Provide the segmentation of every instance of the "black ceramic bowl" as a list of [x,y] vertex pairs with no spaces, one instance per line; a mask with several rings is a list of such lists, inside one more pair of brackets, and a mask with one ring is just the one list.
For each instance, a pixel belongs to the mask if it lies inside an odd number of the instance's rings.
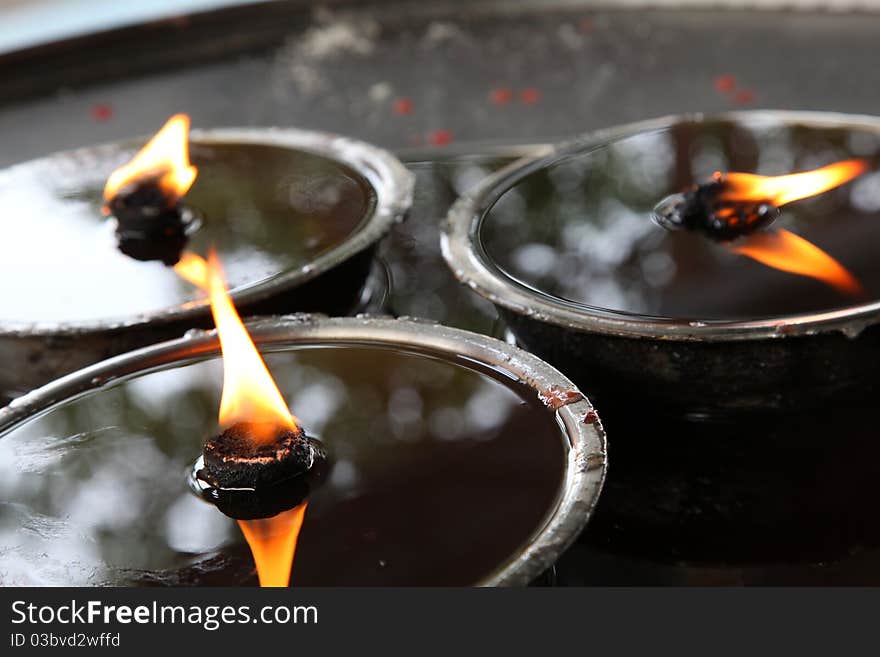
[[[522,160],[487,178],[451,208],[442,239],[444,256],[458,279],[495,304],[520,344],[559,367],[603,406],[645,404],[701,415],[747,410],[803,409],[814,403],[861,398],[877,384],[875,364],[880,356],[880,267],[874,244],[880,244],[880,120],[871,117],[816,113],[758,111],[705,116],[677,116],[600,131],[557,146],[544,156]],[[844,264],[862,282],[866,296],[854,300],[810,278],[780,272],[728,252],[698,234],[668,232],[652,221],[651,210],[661,198],[708,178],[714,170],[743,171],[772,175],[805,170],[854,156],[867,159],[872,171],[833,191],[785,207],[776,224],[809,239]]]
[[[340,136],[287,129],[219,129],[192,133],[190,152],[200,174],[184,201],[197,217],[187,247],[202,255],[213,245],[222,257],[236,307],[245,315],[300,311],[346,314],[357,306],[378,242],[406,212],[412,199],[412,176],[392,155],[378,148]],[[0,206],[7,217],[0,274],[6,281],[0,314],[0,397],[22,392],[98,360],[212,324],[209,309],[201,293],[161,263],[136,261],[117,251],[112,222],[101,216],[102,192],[107,175],[130,158],[143,141],[107,144],[53,155],[0,170]]]

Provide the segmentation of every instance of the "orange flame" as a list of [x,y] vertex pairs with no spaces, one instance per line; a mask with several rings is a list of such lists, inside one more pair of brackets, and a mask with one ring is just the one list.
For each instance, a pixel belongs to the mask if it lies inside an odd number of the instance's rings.
[[[297,420],[291,413],[241,320],[227,291],[219,259],[212,249],[206,262],[194,253],[181,258],[179,273],[190,280],[206,283],[213,315],[221,345],[224,367],[224,381],[218,421],[223,429],[237,422],[264,423],[266,430],[262,433],[255,433],[259,424],[252,424],[251,434],[256,441],[274,440],[280,427],[297,431]],[[266,587],[282,587],[288,585],[294,556],[307,505],[303,503],[294,508],[267,519],[240,520],[239,525],[250,547],[256,564],[260,585]]]
[[303,522],[307,504],[304,502],[298,506],[270,518],[253,520],[240,520],[238,523],[251,549],[256,564],[260,587],[288,587],[298,538]]
[[725,201],[764,201],[779,206],[822,193],[845,183],[867,171],[869,165],[867,161],[862,159],[849,159],[810,171],[772,177],[753,174],[732,172],[715,174],[724,184],[719,194],[719,199]]
[[747,237],[740,243],[727,246],[731,251],[751,258],[770,267],[791,273],[814,278],[827,284],[844,293],[854,296],[862,295],[862,287],[856,278],[838,262],[818,247],[807,240],[783,229],[778,230],[757,233]]
[[186,114],[176,114],[169,119],[163,127],[128,163],[117,169],[109,176],[104,189],[104,199],[108,202],[116,196],[122,188],[131,183],[147,179],[158,178],[158,184],[162,190],[179,198],[187,192],[196,178],[197,170],[189,161],[188,138],[190,119]]
[[205,290],[208,288],[208,278],[207,263],[201,256],[189,251],[185,251],[181,256],[179,260],[173,267],[175,272],[182,278],[195,286]]
[[212,250],[209,254],[206,270],[210,303],[222,350],[224,370],[224,380],[219,415],[219,426],[224,429],[238,422],[264,423],[267,430],[253,437],[258,441],[269,441],[276,437],[278,428],[287,428],[297,432],[297,421],[290,411],[260,355],[242,323],[227,291],[221,266],[216,253]]

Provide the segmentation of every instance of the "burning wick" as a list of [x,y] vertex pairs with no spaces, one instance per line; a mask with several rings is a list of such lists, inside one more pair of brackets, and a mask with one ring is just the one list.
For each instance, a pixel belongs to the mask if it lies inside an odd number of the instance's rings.
[[[273,485],[285,479],[302,474],[311,468],[316,457],[316,450],[302,430],[293,430],[266,423],[237,422],[217,435],[207,440],[203,448],[204,466],[212,484],[219,488],[254,490]],[[268,440],[262,440],[262,436],[269,436]]]
[[191,214],[183,207],[182,199],[196,179],[197,169],[190,164],[188,149],[189,116],[178,114],[169,119],[160,131],[126,164],[113,172],[107,180],[104,191],[104,214],[115,216],[117,223],[116,232],[119,249],[128,256],[142,261],[159,260],[169,266],[176,264],[188,239],[187,228],[192,222]]
[[753,201],[745,199],[741,200],[725,200],[724,191],[728,184],[724,175],[716,171],[711,181],[696,186],[686,192],[669,196],[656,205],[652,215],[656,223],[665,228],[674,230],[683,229],[702,232],[713,239],[720,241],[731,240],[766,226],[773,222],[779,215],[778,207],[766,200]]
[[207,439],[190,481],[195,491],[213,503],[225,514],[236,519],[252,551],[261,586],[287,586],[310,491],[322,482],[327,466],[326,455],[319,441],[307,437],[290,411],[241,320],[228,293],[217,254],[212,251],[206,261],[191,253],[186,253],[175,270],[193,283],[207,289],[223,355],[224,381],[219,414],[220,433]]
[[843,184],[864,173],[868,168],[867,160],[853,159],[839,162],[812,171],[772,177],[733,172],[725,173],[716,172],[710,181],[695,186],[685,192],[668,196],[655,206],[652,216],[656,223],[668,229],[684,229],[701,232],[717,241],[730,241],[770,225],[779,215],[780,206],[798,200],[820,194]]
[[201,478],[215,488],[257,490],[306,473],[323,454],[318,443],[307,437],[288,408],[264,362],[247,332],[228,294],[219,260],[212,251],[207,262],[206,276],[210,303],[222,350],[224,370],[224,380],[219,415],[221,433],[208,439],[203,448],[204,469]]
[[652,216],[655,222],[668,229],[683,229],[700,232],[719,242],[739,241],[725,245],[731,252],[751,258],[769,267],[818,280],[849,296],[861,296],[864,292],[859,282],[848,270],[817,246],[801,237],[782,229],[761,232],[757,231],[770,225],[779,215],[779,206],[822,193],[845,183],[867,171],[868,161],[851,158],[812,171],[772,177],[743,173],[715,173],[711,181],[698,185],[683,193],[668,196],[655,206]]

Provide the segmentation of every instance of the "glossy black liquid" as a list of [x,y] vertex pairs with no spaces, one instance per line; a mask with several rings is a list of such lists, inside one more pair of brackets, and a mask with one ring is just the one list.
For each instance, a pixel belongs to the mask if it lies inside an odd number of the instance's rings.
[[[540,528],[557,500],[565,464],[564,438],[553,414],[525,386],[467,364],[380,347],[336,347],[289,350],[267,355],[267,364],[304,427],[326,445],[331,465],[325,482],[311,494],[293,568],[293,585],[470,585],[503,564]],[[220,362],[215,359],[145,375],[107,388],[64,405],[0,438],[0,482],[4,500],[0,510],[0,584],[257,584],[251,557],[235,522],[189,491],[186,478],[206,436],[214,432],[222,378]]]
[[[668,128],[639,133],[599,147],[585,149],[530,174],[502,196],[483,221],[480,237],[488,256],[514,279],[547,295],[614,312],[699,320],[744,320],[836,309],[880,296],[880,264],[874,247],[880,243],[880,133],[854,128],[826,128],[754,118],[747,124],[722,121],[676,124]],[[665,230],[650,219],[652,210],[662,198],[711,179],[713,171],[735,171],[774,175],[808,170],[853,157],[869,159],[871,170],[854,181],[819,196],[785,205],[775,224],[808,239],[849,269],[861,282],[867,294],[858,300],[811,278],[781,272],[734,253],[700,233]]]

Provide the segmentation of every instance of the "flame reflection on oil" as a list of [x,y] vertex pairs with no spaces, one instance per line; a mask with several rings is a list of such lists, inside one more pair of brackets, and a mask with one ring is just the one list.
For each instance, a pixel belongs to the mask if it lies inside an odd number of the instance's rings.
[[864,290],[858,280],[843,266],[820,248],[803,238],[784,229],[777,229],[753,234],[727,247],[733,252],[750,258],[767,266],[786,272],[816,279],[850,296],[861,296]]
[[304,502],[298,506],[270,518],[250,520],[239,520],[238,523],[248,543],[253,554],[261,587],[288,587],[297,543],[308,503]]

